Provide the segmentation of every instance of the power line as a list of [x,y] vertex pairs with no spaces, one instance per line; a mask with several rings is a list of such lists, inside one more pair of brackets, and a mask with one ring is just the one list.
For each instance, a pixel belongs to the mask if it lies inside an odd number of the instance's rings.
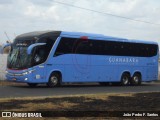
[[146,21],[135,19],[134,19],[127,17],[117,15],[105,12],[103,12],[95,10],[82,7],[70,4],[62,2],[60,2],[53,0],[55,3],[68,6],[76,8],[81,9],[88,11],[89,11],[101,14],[108,16],[116,17],[129,20],[133,21],[138,22],[149,24],[156,25],[160,25],[160,24],[156,23],[151,23],[153,22]]

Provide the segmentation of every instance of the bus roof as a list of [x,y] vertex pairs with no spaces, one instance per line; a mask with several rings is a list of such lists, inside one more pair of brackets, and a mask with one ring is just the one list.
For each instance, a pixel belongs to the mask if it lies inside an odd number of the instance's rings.
[[61,33],[61,31],[36,31],[32,32],[26,33],[20,35],[16,37],[18,39],[23,38],[36,37],[40,37],[50,35],[54,35],[52,34],[59,36]]
[[53,34],[58,36],[69,37],[78,38],[86,36],[87,37],[90,39],[96,39],[94,38],[101,40],[107,40],[116,41],[129,42],[140,43],[157,44],[159,43],[151,41],[139,40],[129,39],[114,37],[110,36],[106,36],[102,34],[85,33],[83,32],[75,32],[59,31],[34,31],[36,32],[31,32],[22,34],[16,37],[16,39],[26,38],[35,37],[40,37],[49,35],[53,35]]
[[158,43],[153,41],[141,40],[129,39],[116,37],[108,36],[106,36],[102,34],[95,34],[91,33],[77,32],[70,32],[62,31],[61,34],[61,36],[69,37],[73,36],[74,37],[80,37],[87,36],[89,38],[95,38],[105,40],[119,41],[126,42],[142,43],[146,43],[147,45],[147,43],[150,44],[158,44]]

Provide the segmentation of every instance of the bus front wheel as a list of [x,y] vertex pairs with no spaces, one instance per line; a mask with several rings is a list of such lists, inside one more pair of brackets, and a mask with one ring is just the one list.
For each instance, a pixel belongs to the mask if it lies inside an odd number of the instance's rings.
[[47,84],[48,87],[55,87],[60,86],[60,78],[59,74],[55,73],[52,73]]

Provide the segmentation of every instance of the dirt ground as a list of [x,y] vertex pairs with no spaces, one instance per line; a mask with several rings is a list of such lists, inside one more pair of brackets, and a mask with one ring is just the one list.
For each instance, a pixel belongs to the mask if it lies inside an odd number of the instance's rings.
[[[87,95],[73,96],[63,97],[59,97],[39,98],[18,98],[0,99],[0,111],[43,111],[45,116],[46,115],[51,115],[53,118],[53,115],[59,117],[62,115],[64,117],[86,117],[106,117],[106,112],[104,111],[111,111],[110,115],[114,117],[117,116],[123,117],[122,114],[123,113],[135,111],[141,112],[145,112],[150,111],[151,113],[155,112],[159,112],[159,114],[160,114],[160,94],[159,92],[155,92],[153,93],[140,93],[136,94],[132,93],[122,94],[107,94]],[[160,116],[158,117],[151,117],[155,119],[160,119]],[[68,113],[72,111],[72,114]]]
[[[43,113],[43,116],[51,116],[51,117],[44,118],[40,118],[43,120],[50,119],[54,116],[55,119],[59,119],[59,117],[61,117],[60,119],[76,119],[88,119],[111,119],[107,117],[108,115],[112,117],[112,119],[128,119],[128,120],[133,119],[145,119],[143,120],[150,119],[160,119],[160,92],[154,92],[150,93],[135,93],[113,94],[100,94],[86,95],[64,96],[51,97],[31,98],[1,98],[0,101],[0,111],[11,111],[15,112],[16,111],[21,112],[32,111],[34,112],[39,111]],[[123,117],[122,113],[126,113],[127,112],[131,113],[134,112],[146,113],[148,112],[152,113],[154,112],[158,113],[159,117]],[[0,83],[0,85],[15,85],[18,83],[12,83],[4,81]],[[19,84],[17,85],[22,85],[26,86],[26,84]]]

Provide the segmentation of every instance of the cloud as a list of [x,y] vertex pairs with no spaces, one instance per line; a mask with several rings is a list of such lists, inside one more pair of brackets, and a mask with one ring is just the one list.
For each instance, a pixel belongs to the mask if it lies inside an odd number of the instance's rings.
[[53,0],[27,0],[36,5],[38,5],[42,7],[46,6],[47,7],[52,5]]
[[[143,39],[157,41],[160,39],[159,33],[160,24],[159,26],[136,22],[124,19],[106,15],[80,9],[59,4],[54,2],[54,0],[13,0],[15,1],[7,0],[1,0],[0,3],[0,35],[1,40],[0,42],[4,42],[6,39],[4,32],[5,30],[11,38],[14,39],[15,35],[14,33],[19,34],[26,32],[41,30],[56,30],[77,31],[102,34],[113,36],[129,38],[138,39]],[[144,21],[149,21],[155,23],[160,23],[160,15],[159,17],[160,9],[160,1],[158,0],[100,0],[56,0],[66,3],[86,8],[117,15],[127,17],[134,19],[138,19]]]
[[13,2],[13,0],[1,0],[0,3],[0,5],[12,4]]

